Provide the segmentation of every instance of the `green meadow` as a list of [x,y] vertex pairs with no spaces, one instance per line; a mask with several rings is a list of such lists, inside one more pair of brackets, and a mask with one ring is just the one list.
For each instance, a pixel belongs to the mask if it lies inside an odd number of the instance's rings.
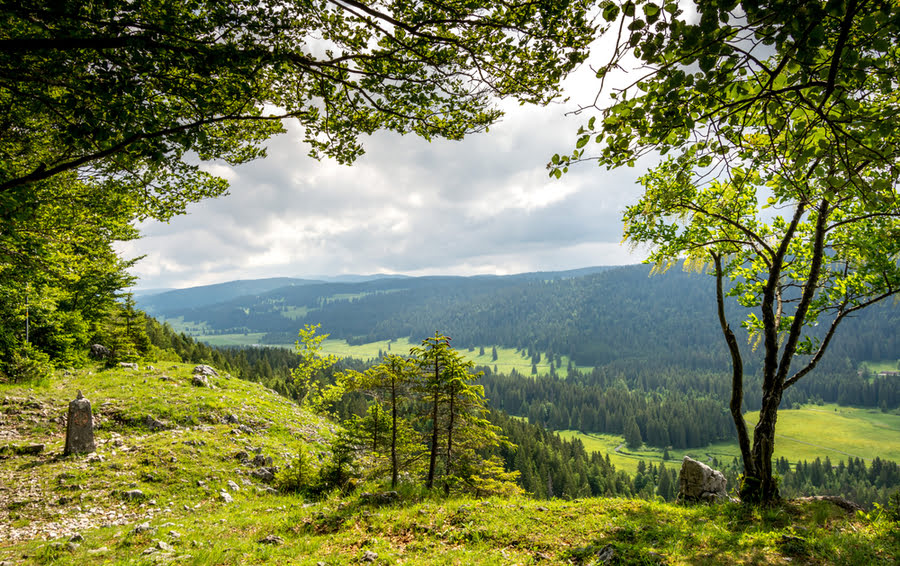
[[[484,346],[484,354],[481,354],[481,346],[459,350],[464,357],[477,365],[488,366],[500,373],[509,374],[514,370],[524,375],[549,376],[551,372],[550,361],[542,354],[540,362],[536,364],[536,374],[532,373],[532,362],[526,351],[513,348],[497,347],[497,360],[492,359],[492,346]],[[378,357],[379,353],[390,353],[407,355],[412,347],[420,345],[420,341],[411,341],[407,338],[380,341],[357,345],[348,344],[346,340],[329,338],[322,342],[322,352],[336,356],[370,360]],[[260,344],[264,333],[248,333],[241,334],[199,335],[196,339],[214,346],[244,346]],[[569,357],[561,356],[560,365],[556,369],[557,374],[564,377],[567,372]],[[269,345],[293,349],[293,344]],[[590,370],[585,366],[576,366],[580,370]]]
[[[778,419],[775,452],[775,458],[785,457],[792,463],[801,460],[810,461],[827,457],[833,462],[854,457],[869,461],[876,457],[900,462],[900,414],[882,412],[878,410],[827,405],[804,405],[798,408],[780,410]],[[646,447],[632,451],[625,446],[623,437],[609,434],[586,434],[575,431],[561,431],[560,435],[567,439],[580,438],[587,450],[610,454],[610,461],[618,468],[634,474],[639,460],[663,462],[663,450]],[[740,457],[736,442],[722,442],[699,448],[684,450],[669,450],[670,461],[678,462],[686,455],[702,461],[708,461],[713,457],[722,463]],[[758,417],[758,413],[749,413],[744,416],[751,430]]]

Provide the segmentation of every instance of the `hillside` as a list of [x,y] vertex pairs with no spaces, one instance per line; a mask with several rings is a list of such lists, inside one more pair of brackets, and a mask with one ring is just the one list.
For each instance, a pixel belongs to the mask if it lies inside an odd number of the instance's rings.
[[[320,324],[333,337],[355,345],[404,338],[416,341],[438,329],[453,337],[456,348],[496,346],[564,356],[580,366],[595,366],[624,361],[699,369],[720,369],[729,363],[714,310],[712,277],[685,272],[676,267],[664,274],[649,276],[650,266],[633,266],[494,277],[444,277],[386,278],[354,283],[313,283],[282,287],[207,304],[187,302],[191,289],[140,299],[139,305],[153,315],[221,345],[246,343],[248,335],[256,342],[268,344],[292,344],[303,324]],[[900,308],[878,305],[845,322],[825,360],[890,360],[900,358]],[[728,315],[735,329],[746,313],[729,302]],[[748,351],[748,367],[752,372],[754,360]]]
[[[793,502],[766,511],[733,505],[692,507],[623,499],[556,500],[444,498],[402,488],[399,501],[378,507],[358,491],[314,501],[275,492],[254,474],[260,467],[252,462],[257,453],[281,468],[291,460],[298,438],[320,448],[332,426],[258,385],[222,375],[208,379],[213,388],[191,386],[191,365],[164,363],[157,369],[76,370],[34,388],[0,385],[0,564],[262,564],[340,564],[373,562],[377,564],[725,564],[892,564],[900,552],[897,525],[883,512],[852,516],[827,502]],[[62,456],[66,406],[80,388],[93,403],[98,451],[88,456]],[[40,453],[29,453],[28,446],[44,444]]]

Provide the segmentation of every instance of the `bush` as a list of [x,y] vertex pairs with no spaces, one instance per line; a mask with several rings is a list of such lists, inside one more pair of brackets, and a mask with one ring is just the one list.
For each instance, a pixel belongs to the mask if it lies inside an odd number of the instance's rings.
[[16,383],[39,383],[48,379],[53,372],[53,366],[48,355],[29,344],[26,344],[12,351],[8,360],[0,373],[0,379],[7,382]]

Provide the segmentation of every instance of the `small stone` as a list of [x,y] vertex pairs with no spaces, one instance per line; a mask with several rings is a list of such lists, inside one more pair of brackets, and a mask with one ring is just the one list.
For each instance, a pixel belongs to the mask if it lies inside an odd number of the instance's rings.
[[102,554],[110,551],[109,550],[108,548],[104,546],[105,547],[101,547],[94,549],[89,549],[87,550],[87,554],[91,555],[95,555]]
[[146,495],[139,489],[134,489],[123,492],[123,498],[130,500],[134,500],[143,499]]
[[233,502],[233,497],[228,493],[224,491],[219,492],[220,497],[225,501],[223,502],[229,503]]
[[280,536],[270,534],[258,540],[259,544],[263,544],[280,545],[284,543],[284,541]]
[[170,552],[174,551],[174,550],[173,546],[161,540],[156,542],[156,547],[158,550],[166,552]]
[[233,481],[232,480],[228,480],[227,484],[228,488],[232,491],[239,491],[240,487]]
[[548,508],[543,506],[538,506],[537,508],[536,506],[536,511],[543,512],[549,511],[548,510]]
[[378,558],[378,554],[372,551],[368,550],[364,552],[364,553],[361,559],[364,562],[375,562]]
[[176,539],[180,539],[183,535],[179,532],[174,530],[170,530],[168,534],[171,538]]
[[151,527],[149,521],[141,524],[137,525],[132,529],[132,533],[139,534],[145,532],[150,531],[152,527]]
[[79,533],[76,533],[70,537],[69,542],[75,542],[75,543],[84,541],[84,537]]

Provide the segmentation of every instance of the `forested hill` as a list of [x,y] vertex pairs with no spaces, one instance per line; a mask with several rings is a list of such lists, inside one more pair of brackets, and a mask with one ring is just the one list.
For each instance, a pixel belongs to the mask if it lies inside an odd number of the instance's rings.
[[[189,297],[195,288],[140,299],[140,306],[153,315],[204,324],[208,334],[264,332],[264,343],[293,343],[300,325],[320,323],[329,334],[356,344],[407,336],[415,340],[439,330],[453,337],[455,347],[490,345],[524,348],[546,354],[570,356],[577,364],[595,366],[619,360],[635,360],[696,368],[721,367],[727,356],[715,314],[713,279],[708,275],[688,273],[676,267],[663,274],[649,276],[649,265],[507,276],[388,278],[348,283],[328,283],[293,280],[290,285],[189,308],[178,297]],[[900,356],[900,309],[887,305],[867,309],[859,319],[847,321],[832,347],[830,358],[887,359]],[[731,326],[738,330],[743,314],[737,306],[729,309]]]

